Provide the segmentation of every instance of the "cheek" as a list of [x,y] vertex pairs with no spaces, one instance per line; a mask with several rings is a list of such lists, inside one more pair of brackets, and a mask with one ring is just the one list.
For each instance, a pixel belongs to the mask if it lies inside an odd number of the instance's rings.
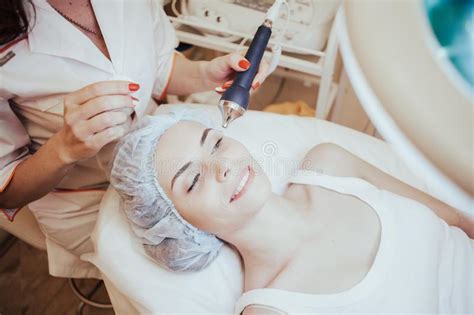
[[236,202],[234,211],[237,213],[241,213],[246,215],[246,216],[254,214],[260,210],[265,204],[271,195],[271,185],[268,179],[265,175],[257,175],[252,183],[244,202],[237,204]]
[[216,189],[203,189],[182,197],[177,198],[173,201],[178,211],[182,217],[192,225],[202,230],[212,233],[215,229],[214,227],[218,222],[223,210],[222,198],[219,197],[223,194],[219,194]]
[[203,214],[201,210],[203,208],[200,204],[200,200],[196,200],[195,196],[187,196],[185,197],[181,197],[177,198],[173,201],[175,205],[177,210],[182,217],[192,225],[197,227],[201,221],[199,220],[203,218]]

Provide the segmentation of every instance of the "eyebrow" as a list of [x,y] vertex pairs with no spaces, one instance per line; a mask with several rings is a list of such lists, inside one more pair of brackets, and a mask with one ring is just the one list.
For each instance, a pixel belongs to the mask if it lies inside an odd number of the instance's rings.
[[209,132],[210,130],[211,132],[212,128],[206,128],[203,132],[200,143],[202,147],[203,145],[204,144],[206,139]]
[[[171,190],[173,190],[173,187],[175,182],[179,176],[185,172],[187,168],[191,165],[192,161],[188,162],[179,169],[173,178],[171,182]],[[211,128],[206,128],[203,132],[202,136],[201,137],[200,144],[201,146],[205,143],[208,133],[213,129]]]
[[191,165],[192,162],[190,161],[181,167],[177,172],[173,178],[171,182],[171,190],[173,190],[173,187],[176,180],[181,174],[185,172],[187,168]]

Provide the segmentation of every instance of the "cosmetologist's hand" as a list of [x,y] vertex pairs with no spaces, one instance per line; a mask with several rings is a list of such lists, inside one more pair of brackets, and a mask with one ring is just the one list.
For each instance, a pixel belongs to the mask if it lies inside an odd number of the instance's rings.
[[[214,59],[205,64],[203,71],[204,75],[203,76],[210,88],[214,89],[219,93],[224,92],[231,84],[236,72],[246,71],[250,66],[250,62],[244,57],[245,51],[238,53],[231,53]],[[264,59],[262,59],[257,73],[252,84],[252,89],[255,90],[264,82],[268,74],[269,63]]]
[[139,89],[139,84],[126,81],[105,81],[89,85],[79,90],[66,95],[64,99],[64,123],[63,127],[56,135],[59,145],[57,149],[61,158],[65,163],[70,164],[95,156],[105,145],[118,139],[124,135],[129,129],[131,124],[131,116],[134,110],[134,98],[131,94]]

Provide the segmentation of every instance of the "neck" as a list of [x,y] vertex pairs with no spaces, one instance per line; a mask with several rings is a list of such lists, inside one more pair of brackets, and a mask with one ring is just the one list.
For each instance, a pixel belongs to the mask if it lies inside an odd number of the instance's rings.
[[237,247],[243,259],[245,271],[245,290],[264,287],[268,285],[285,267],[295,252],[310,234],[309,226],[313,232],[316,228],[308,223],[309,215],[308,209],[304,204],[273,194],[272,195],[261,210],[248,222],[241,228],[222,238]]

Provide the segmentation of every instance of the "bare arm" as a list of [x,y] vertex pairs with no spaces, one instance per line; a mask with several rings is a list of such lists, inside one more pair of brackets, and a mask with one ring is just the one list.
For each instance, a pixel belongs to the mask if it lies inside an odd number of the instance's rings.
[[428,207],[449,225],[456,226],[462,229],[470,238],[474,238],[474,219],[467,215],[428,194],[405,183],[384,172],[371,164],[363,160],[344,149],[334,144],[325,143],[317,146],[307,154],[307,158],[314,162],[313,168],[323,168],[334,175],[341,176],[359,177],[368,181],[377,187],[420,202]]
[[203,79],[205,75],[205,69],[207,61],[193,61],[178,53],[175,52],[173,69],[168,83],[167,93],[173,95],[183,95],[210,90],[211,90],[210,83]]
[[19,208],[29,203],[42,197],[52,190],[61,180],[66,174],[72,165],[64,162],[61,158],[56,148],[58,144],[57,137],[53,137],[34,154],[29,158],[18,165],[11,181],[7,186],[4,191],[0,193],[0,208],[4,208],[8,209]]

